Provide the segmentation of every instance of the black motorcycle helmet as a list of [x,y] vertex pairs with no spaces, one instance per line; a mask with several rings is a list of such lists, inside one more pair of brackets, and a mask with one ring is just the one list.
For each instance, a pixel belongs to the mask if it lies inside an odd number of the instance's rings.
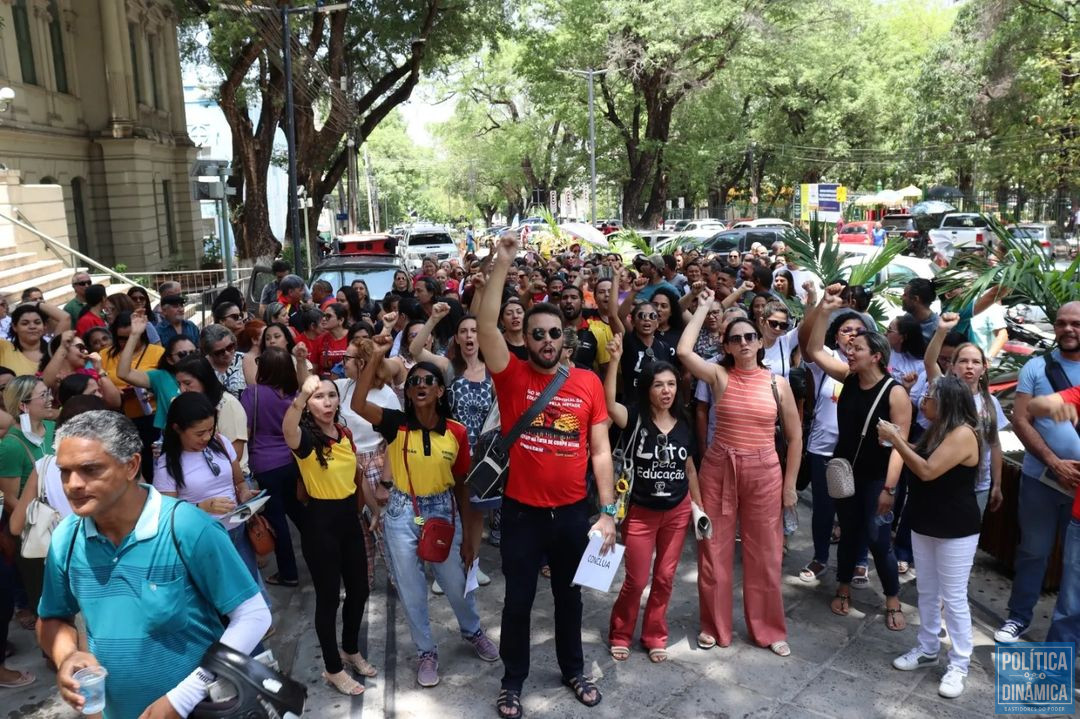
[[218,642],[206,651],[200,663],[201,667],[216,675],[217,680],[231,686],[233,690],[228,698],[217,702],[207,699],[199,703],[189,715],[191,719],[292,719],[302,716],[306,700],[307,690],[305,686],[240,652]]

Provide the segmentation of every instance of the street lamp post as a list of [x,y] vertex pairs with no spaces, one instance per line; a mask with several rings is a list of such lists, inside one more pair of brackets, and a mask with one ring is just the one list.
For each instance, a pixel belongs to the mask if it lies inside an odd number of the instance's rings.
[[608,70],[595,70],[590,68],[586,70],[571,69],[567,70],[558,70],[558,72],[586,78],[588,89],[589,137],[590,172],[590,221],[595,227],[596,219],[596,169],[594,103],[595,105],[594,76],[607,74]]

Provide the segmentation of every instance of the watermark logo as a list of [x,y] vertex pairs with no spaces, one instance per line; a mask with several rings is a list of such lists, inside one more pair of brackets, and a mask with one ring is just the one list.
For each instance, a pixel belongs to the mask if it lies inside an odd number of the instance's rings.
[[996,683],[995,694],[995,714],[1074,714],[1074,643],[1046,643],[997,644],[995,651]]

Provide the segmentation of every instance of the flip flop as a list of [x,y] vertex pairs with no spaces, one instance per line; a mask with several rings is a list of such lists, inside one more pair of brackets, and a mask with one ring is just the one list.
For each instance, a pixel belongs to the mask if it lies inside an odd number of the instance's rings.
[[697,644],[699,648],[706,650],[714,648],[718,642],[713,636],[701,632],[697,637]]
[[769,647],[773,653],[781,657],[786,657],[791,655],[791,649],[787,642],[783,640],[772,643]]
[[[848,616],[850,609],[850,602],[851,598],[850,594],[842,594],[838,590],[830,604],[830,608],[833,613],[839,616]],[[840,600],[839,609],[837,607],[836,600]]]
[[654,648],[648,650],[648,655],[651,662],[655,664],[666,662],[669,658],[667,650],[664,648]]
[[30,684],[36,681],[36,677],[32,673],[26,672],[18,672],[19,678],[10,682],[0,682],[0,688],[19,688]]
[[885,621],[887,628],[892,631],[903,631],[906,627],[906,620],[901,607],[891,608],[887,607]]
[[629,647],[616,645],[611,645],[609,652],[613,659],[619,662],[625,661],[630,657],[631,652]]

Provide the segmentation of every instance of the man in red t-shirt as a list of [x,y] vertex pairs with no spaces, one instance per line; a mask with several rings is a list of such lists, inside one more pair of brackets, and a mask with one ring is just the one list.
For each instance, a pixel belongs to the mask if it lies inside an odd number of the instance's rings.
[[[500,552],[506,582],[500,648],[505,670],[497,706],[502,717],[515,717],[521,714],[520,694],[529,669],[530,621],[538,574],[545,555],[550,569],[554,604],[556,651],[563,680],[586,707],[600,703],[601,693],[585,675],[581,638],[581,589],[571,583],[593,530],[602,534],[605,553],[615,542],[613,468],[607,429],[607,414],[602,385],[593,371],[572,368],[566,381],[536,419],[512,445],[502,508]],[[537,303],[525,314],[524,331],[528,362],[512,356],[498,327],[502,290],[519,245],[517,235],[507,232],[500,241],[491,274],[484,289],[477,320],[480,348],[493,379],[499,404],[503,433],[508,431],[554,378],[562,353],[563,316],[555,305]],[[586,499],[586,472],[590,459],[602,508],[600,519],[590,528],[589,519],[592,512]]]

